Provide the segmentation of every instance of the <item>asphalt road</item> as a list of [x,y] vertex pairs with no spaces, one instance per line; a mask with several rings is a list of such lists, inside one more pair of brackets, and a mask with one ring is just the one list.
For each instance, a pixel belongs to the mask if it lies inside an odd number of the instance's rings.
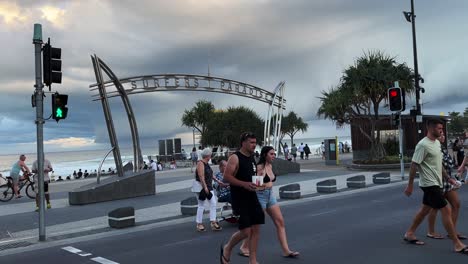
[[[189,172],[174,172],[166,174],[158,174],[156,178],[157,187],[156,185],[157,194],[153,196],[146,196],[129,199],[111,201],[81,206],[68,206],[60,208],[53,208],[46,211],[46,226],[54,225],[76,221],[84,220],[89,218],[106,216],[109,211],[119,207],[133,206],[136,210],[161,205],[178,202],[191,196],[188,184],[187,188],[171,191],[158,193],[158,185],[192,179],[194,175]],[[14,199],[7,203],[0,204],[0,213],[2,205],[27,203],[31,204],[31,211],[27,212],[9,215],[0,216],[0,239],[8,236],[5,230],[9,232],[15,232],[37,228],[38,226],[38,220],[37,213],[34,212],[35,206],[34,200],[24,197],[20,199]],[[329,177],[354,173],[351,171],[339,170],[333,171],[312,171],[295,174],[290,174],[279,177],[275,184],[280,185],[295,182]],[[54,199],[63,199],[68,198],[68,191],[78,187],[80,180],[76,180],[68,183],[54,183],[50,185],[52,205],[54,207]],[[88,178],[81,183],[80,185],[89,183]]]
[[[262,227],[258,263],[345,263],[349,264],[376,263],[387,264],[402,263],[468,263],[468,256],[454,253],[450,239],[432,240],[425,237],[426,223],[421,226],[416,235],[428,243],[423,246],[410,245],[403,242],[402,237],[420,204],[422,192],[417,189],[412,197],[408,198],[403,195],[403,185],[395,185],[390,187],[334,197],[304,199],[299,203],[282,207],[287,227],[290,248],[302,252],[299,259],[285,259],[280,256],[280,248],[276,238],[273,225],[270,220]],[[69,264],[84,263],[219,263],[219,246],[237,229],[233,226],[223,222],[224,231],[216,232],[208,231],[200,234],[196,232],[194,223],[181,223],[156,228],[128,229],[117,235],[89,238],[83,237],[79,239],[51,243],[49,247],[0,257],[0,263],[65,263]],[[467,210],[468,204],[468,186],[459,191],[462,203],[459,225],[459,232],[468,234]],[[230,263],[247,263],[247,259],[233,255]],[[72,247],[81,251],[77,255],[61,248]],[[439,216],[436,229],[444,234]]]

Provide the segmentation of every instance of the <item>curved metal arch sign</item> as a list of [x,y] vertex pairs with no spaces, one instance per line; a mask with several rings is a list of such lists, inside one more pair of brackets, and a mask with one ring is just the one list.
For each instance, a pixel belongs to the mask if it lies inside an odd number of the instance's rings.
[[[220,93],[241,96],[260,101],[265,103],[272,104],[277,107],[281,106],[285,107],[286,100],[279,96],[275,96],[275,94],[266,90],[246,83],[228,79],[216,77],[187,74],[159,74],[157,75],[141,76],[119,79],[119,81],[124,88],[127,95],[151,92],[168,91],[199,91]],[[107,97],[115,97],[120,96],[119,91],[111,91],[107,93]],[[104,83],[105,87],[114,86],[114,81],[109,81]],[[90,85],[91,91],[97,90],[98,84]],[[99,100],[99,94],[95,94],[93,100]]]
[[[245,97],[266,103],[268,104],[268,111],[265,119],[264,138],[264,144],[273,146],[278,149],[279,145],[279,135],[281,128],[281,123],[282,113],[285,108],[284,89],[285,85],[284,81],[279,83],[273,92],[242,82],[217,77],[185,74],[168,74],[148,75],[119,79],[105,63],[97,55],[91,56],[97,83],[90,85],[90,90],[98,93],[91,96],[94,101],[101,101],[113,154],[118,175],[123,177],[123,169],[119,147],[110,109],[108,98],[115,97],[120,97],[126,110],[130,128],[132,135],[134,158],[134,170],[138,171],[142,169],[143,159],[140,146],[136,119],[127,95],[151,92],[168,91],[195,91],[212,92],[235,95]],[[103,72],[110,78],[110,81],[104,81]],[[116,90],[107,92],[106,88],[114,86]],[[270,132],[273,128],[273,139],[271,141]],[[99,184],[99,174],[97,180]]]

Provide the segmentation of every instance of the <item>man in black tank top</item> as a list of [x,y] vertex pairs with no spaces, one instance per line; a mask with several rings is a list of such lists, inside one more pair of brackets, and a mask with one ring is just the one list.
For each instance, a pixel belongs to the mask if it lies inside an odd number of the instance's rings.
[[265,219],[263,210],[257,198],[256,192],[256,186],[252,181],[252,177],[256,172],[256,166],[253,155],[255,151],[256,143],[256,138],[254,134],[246,132],[241,135],[241,149],[234,154],[230,156],[225,171],[224,179],[230,183],[232,203],[233,208],[239,215],[239,231],[233,234],[229,241],[225,245],[221,247],[220,258],[220,263],[229,263],[231,253],[233,248],[241,241],[245,239],[249,239],[250,251],[249,263],[257,263],[256,256],[260,228],[260,224],[264,224]]

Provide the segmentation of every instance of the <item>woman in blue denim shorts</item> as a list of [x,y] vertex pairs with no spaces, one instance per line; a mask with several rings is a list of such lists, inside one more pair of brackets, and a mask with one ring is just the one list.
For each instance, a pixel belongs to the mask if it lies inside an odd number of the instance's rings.
[[[259,161],[257,165],[257,176],[263,176],[263,183],[262,187],[257,188],[257,198],[265,212],[270,216],[276,227],[277,234],[283,253],[282,252],[283,257],[291,258],[295,258],[299,256],[299,252],[290,250],[288,245],[284,220],[279,206],[272,189],[273,184],[276,180],[276,177],[273,172],[272,167],[272,162],[276,156],[275,150],[270,146],[266,146],[262,148]],[[244,240],[240,248],[239,255],[247,257],[249,256],[249,246],[247,240]]]

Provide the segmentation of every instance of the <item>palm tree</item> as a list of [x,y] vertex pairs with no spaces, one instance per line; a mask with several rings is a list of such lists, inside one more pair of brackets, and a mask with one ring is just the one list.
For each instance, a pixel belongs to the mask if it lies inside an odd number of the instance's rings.
[[303,121],[302,117],[298,117],[296,113],[292,111],[282,118],[281,130],[281,134],[287,135],[290,137],[291,141],[291,147],[293,144],[293,139],[296,133],[300,131],[303,133],[307,131],[308,127],[308,124]]
[[189,110],[185,110],[182,119],[182,125],[198,130],[203,138],[206,132],[206,125],[212,116],[215,110],[214,106],[211,102],[203,100],[199,100],[193,108]]
[[380,103],[387,101],[387,92],[388,88],[392,87],[395,81],[399,81],[400,87],[408,94],[414,93],[414,88],[413,83],[414,75],[411,69],[404,63],[397,63],[394,57],[389,56],[380,51],[365,52],[362,57],[357,59],[354,65],[345,69],[339,85],[328,92],[322,91],[322,97],[319,97],[322,103],[316,115],[335,121],[339,125],[349,124],[353,125],[353,118],[367,118],[371,126],[371,133],[367,133],[360,126],[359,129],[370,142],[371,147],[369,155],[370,159],[376,158],[379,159],[385,157],[385,151],[380,141],[380,133],[376,133],[376,124],[379,118]]

